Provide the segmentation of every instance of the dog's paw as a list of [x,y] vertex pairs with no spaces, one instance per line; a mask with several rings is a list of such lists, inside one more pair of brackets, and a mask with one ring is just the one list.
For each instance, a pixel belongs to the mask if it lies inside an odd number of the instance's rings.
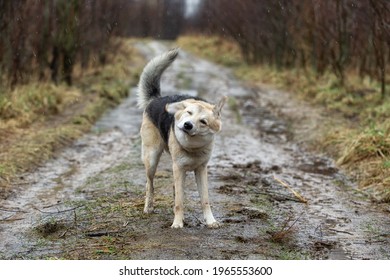
[[179,223],[178,222],[174,222],[171,227],[171,228],[178,229],[183,228],[183,224],[184,226],[183,222]]
[[214,222],[206,224],[207,227],[211,229],[216,229],[221,227],[223,225],[219,223],[220,222],[214,221]]
[[143,213],[144,212],[146,214],[153,214],[154,212],[154,207],[146,207],[145,205]]

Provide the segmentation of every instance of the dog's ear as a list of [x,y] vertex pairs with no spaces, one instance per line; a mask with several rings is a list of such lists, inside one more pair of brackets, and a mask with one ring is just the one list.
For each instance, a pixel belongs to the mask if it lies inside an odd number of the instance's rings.
[[222,96],[224,97],[221,97],[217,104],[214,107],[213,112],[216,117],[220,117],[222,108],[224,105],[227,99],[227,96]]
[[171,103],[166,105],[165,109],[168,113],[173,114],[174,114],[179,111],[182,110],[184,110],[186,106],[185,106],[184,102],[174,102],[176,103]]

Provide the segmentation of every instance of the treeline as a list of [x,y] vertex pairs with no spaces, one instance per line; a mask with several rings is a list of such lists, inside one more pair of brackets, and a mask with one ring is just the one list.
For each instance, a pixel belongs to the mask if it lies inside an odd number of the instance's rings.
[[113,36],[150,36],[166,39],[174,39],[180,31],[184,14],[184,2],[180,0],[117,0],[113,1],[107,0],[5,0],[0,2],[0,77],[3,85],[12,86],[37,78],[41,80],[51,80],[56,83],[62,81],[71,84],[74,66],[78,63],[85,69],[91,62],[103,64],[106,62],[107,48]]
[[390,0],[281,0],[277,1],[271,0],[202,0],[199,12],[193,22],[193,27],[203,32],[210,32],[227,35],[235,40],[239,45],[245,58],[248,63],[266,63],[280,68],[285,67],[311,67],[320,75],[329,69],[335,73],[342,85],[345,81],[345,74],[347,70],[356,70],[362,77],[367,76],[380,80],[382,87],[382,95],[385,96],[386,75],[390,62]]
[[202,33],[220,34],[233,38],[239,45],[243,55],[248,63],[265,63],[281,68],[301,67],[314,69],[319,76],[329,70],[336,74],[341,84],[345,82],[346,72],[350,70],[358,72],[362,77],[369,76],[381,82],[383,96],[385,95],[386,75],[390,62],[390,0],[384,0],[232,0],[200,0],[195,14],[190,18],[186,18],[186,0],[180,0],[4,0],[0,2],[0,76],[2,83],[11,86],[28,81],[32,78],[49,79],[55,82],[64,81],[71,85],[74,66],[78,63],[83,67],[88,67],[91,61],[105,64],[108,46],[113,36],[155,37],[161,39],[174,39],[181,33],[192,29]]

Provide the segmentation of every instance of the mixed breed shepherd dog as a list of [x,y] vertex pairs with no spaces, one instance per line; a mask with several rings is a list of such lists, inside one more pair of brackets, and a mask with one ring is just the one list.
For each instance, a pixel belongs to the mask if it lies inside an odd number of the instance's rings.
[[208,191],[207,165],[211,155],[214,142],[214,137],[221,129],[221,110],[226,100],[226,97],[221,98],[215,106],[200,98],[186,95],[160,96],[160,79],[162,74],[178,55],[179,50],[176,48],[152,59],[145,67],[140,77],[138,88],[138,106],[144,110],[141,128],[142,148],[142,158],[146,172],[146,192],[144,212],[150,214],[154,209],[154,186],[153,182],[159,160],[164,150],[168,152],[172,159],[175,195],[173,228],[182,228],[184,217],[184,190],[186,173],[194,170],[196,182],[200,196],[201,204],[206,225],[211,228],[216,228],[220,225],[214,218],[210,205]]

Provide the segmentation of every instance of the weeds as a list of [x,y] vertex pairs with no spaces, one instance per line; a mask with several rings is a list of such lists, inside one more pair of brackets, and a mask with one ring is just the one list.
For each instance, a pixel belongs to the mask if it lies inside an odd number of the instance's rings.
[[353,138],[354,140],[350,142],[350,145],[344,149],[343,153],[339,159],[337,164],[342,164],[355,163],[363,160],[367,158],[371,158],[375,157],[382,158],[385,160],[390,157],[390,130],[378,127],[374,125],[354,136]]
[[282,225],[273,231],[269,231],[268,233],[271,234],[271,239],[275,242],[284,242],[290,238],[294,232],[295,231],[294,227],[298,220],[299,220],[303,213],[299,216],[299,217],[295,219],[291,216],[286,219],[282,224]]
[[110,106],[119,103],[121,99],[127,96],[130,85],[135,85],[138,78],[138,72],[144,59],[132,49],[130,40],[118,40],[114,42],[117,51],[108,58],[108,63],[104,66],[87,69],[76,68],[74,86],[67,86],[63,84],[56,85],[48,83],[36,82],[19,86],[11,91],[2,87],[0,95],[0,187],[5,187],[16,182],[19,173],[29,170],[43,161],[52,157],[57,150],[67,145],[90,129],[92,125],[103,112]]
[[45,238],[46,238],[51,235],[53,235],[59,232],[60,231],[65,229],[65,225],[62,223],[58,221],[54,220],[51,220],[39,225],[35,228],[35,229],[39,235],[40,235]]

